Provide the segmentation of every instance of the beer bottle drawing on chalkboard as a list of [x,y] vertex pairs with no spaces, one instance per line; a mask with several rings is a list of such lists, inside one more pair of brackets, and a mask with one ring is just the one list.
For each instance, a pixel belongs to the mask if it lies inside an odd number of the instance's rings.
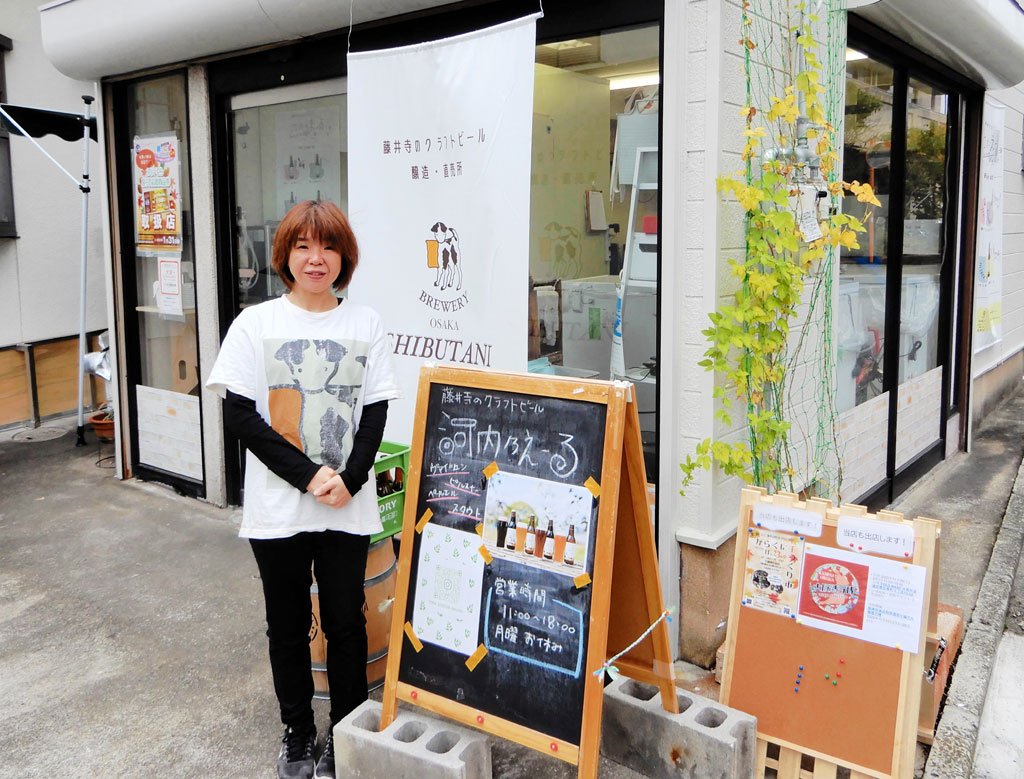
[[[503,516],[499,516],[497,522],[496,546],[499,548],[506,548],[508,536],[509,520]],[[514,534],[513,536],[513,545],[514,543]]]
[[549,519],[547,527],[545,539],[543,547],[543,558],[549,560],[553,560],[554,556],[555,538],[553,520]]
[[545,539],[545,533],[540,528],[536,515],[532,515],[533,522],[535,530],[535,543],[534,556],[538,559],[543,559]]
[[571,566],[575,565],[576,545],[576,541],[574,529],[574,525],[570,524],[568,534],[567,534],[563,560],[566,565]]
[[523,551],[527,555],[532,556],[536,556],[536,534],[537,536],[536,520],[535,516],[531,515],[529,521],[526,532],[526,537]]
[[516,510],[511,510],[507,528],[507,534],[505,544],[505,548],[508,550],[514,551],[516,547],[517,531],[517,525]]

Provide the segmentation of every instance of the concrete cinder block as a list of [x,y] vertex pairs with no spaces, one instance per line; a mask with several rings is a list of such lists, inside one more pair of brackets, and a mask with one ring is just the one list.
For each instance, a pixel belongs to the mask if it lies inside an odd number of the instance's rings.
[[601,745],[605,756],[651,779],[749,779],[755,773],[756,718],[690,692],[677,691],[680,713],[674,714],[664,711],[657,687],[621,677],[605,688]]
[[399,710],[396,718],[386,730],[380,731],[382,704],[369,699],[338,723],[334,730],[335,753],[339,776],[359,778],[414,779],[492,779],[490,744],[484,734],[415,712]]

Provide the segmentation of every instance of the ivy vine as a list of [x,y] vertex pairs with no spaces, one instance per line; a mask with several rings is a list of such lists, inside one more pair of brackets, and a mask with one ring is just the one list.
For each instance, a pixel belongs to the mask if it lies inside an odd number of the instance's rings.
[[[787,349],[807,280],[838,247],[858,248],[857,234],[865,231],[864,222],[831,206],[846,192],[865,204],[880,205],[870,185],[839,180],[836,173],[840,160],[836,147],[836,131],[827,119],[819,46],[812,29],[819,20],[802,5],[795,5],[800,21],[789,26],[790,54],[781,94],[770,95],[767,106],[746,105],[740,113],[745,119],[743,158],[746,169],[718,179],[718,190],[736,201],[745,213],[745,257],[728,261],[740,284],[731,303],[710,314],[710,325],[703,333],[709,345],[699,366],[715,373],[716,418],[731,428],[737,406],[743,410],[747,440],[729,442],[704,439],[682,463],[682,495],[698,470],[718,466],[722,472],[770,489],[798,491],[807,486],[794,484],[795,471],[788,456],[790,423],[786,418]],[[758,45],[747,33],[739,42],[750,54]],[[750,30],[749,2],[744,2],[744,30]]]

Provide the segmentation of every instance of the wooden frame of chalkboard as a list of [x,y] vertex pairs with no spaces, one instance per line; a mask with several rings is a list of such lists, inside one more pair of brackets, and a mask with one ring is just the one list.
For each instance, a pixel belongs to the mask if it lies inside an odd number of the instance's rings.
[[[862,505],[833,506],[830,501],[814,498],[804,501],[789,493],[768,494],[761,488],[747,487],[741,497],[721,701],[758,717],[756,777],[773,768],[781,779],[799,777],[802,763],[813,762],[815,776],[835,776],[838,768],[849,768],[851,779],[895,779],[912,776],[924,668],[929,635],[936,632],[938,521],[928,519],[905,520],[902,514],[886,511],[870,514]],[[885,636],[871,631],[872,612],[893,631]],[[917,584],[907,586],[913,572],[917,574]],[[912,603],[921,596],[919,615]],[[886,598],[872,599],[884,589]],[[879,537],[893,542],[880,546]],[[852,542],[859,535],[868,540]]]
[[630,384],[469,369],[426,366],[420,374],[396,592],[383,703],[381,729],[394,721],[399,699],[577,765],[580,777],[597,777],[606,658],[622,652],[615,666],[632,677],[658,686],[666,710],[678,711],[668,636],[663,610],[646,484],[638,416]]

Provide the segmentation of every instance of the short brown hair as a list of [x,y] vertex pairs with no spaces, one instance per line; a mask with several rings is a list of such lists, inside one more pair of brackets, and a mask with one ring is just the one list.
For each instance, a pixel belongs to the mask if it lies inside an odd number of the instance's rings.
[[279,224],[273,240],[271,265],[288,288],[292,289],[295,280],[288,267],[289,254],[301,238],[312,239],[331,246],[339,252],[342,258],[340,273],[333,286],[337,289],[347,288],[358,262],[358,248],[356,239],[345,213],[333,202],[305,200],[290,209]]

